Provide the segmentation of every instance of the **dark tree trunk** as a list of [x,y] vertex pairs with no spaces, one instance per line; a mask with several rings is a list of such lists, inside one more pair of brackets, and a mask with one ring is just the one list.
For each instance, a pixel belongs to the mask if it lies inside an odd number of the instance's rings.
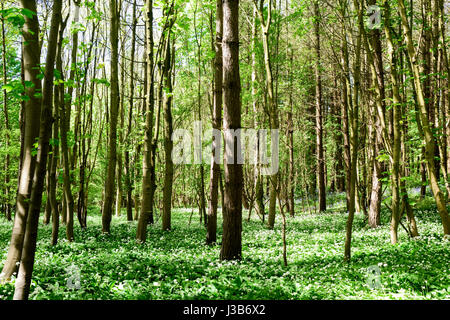
[[[222,82],[223,78],[222,45],[223,23],[223,15],[222,0],[216,0],[216,35],[214,44],[215,54],[213,69],[214,75],[214,102],[212,118],[212,125],[213,129],[220,130],[222,121]],[[218,157],[215,157],[215,153],[220,154],[221,140],[217,140],[214,137],[213,146],[213,153],[211,159],[210,188],[210,198],[208,208],[207,230],[206,241],[207,244],[212,244],[216,242],[217,232],[217,214],[220,170],[220,163],[217,163]]]
[[165,132],[164,139],[165,161],[164,183],[163,192],[163,205],[162,228],[164,230],[171,230],[171,215],[172,195],[173,177],[174,173],[172,155],[173,146],[172,135],[173,131],[172,114],[172,68],[171,64],[172,58],[170,28],[167,32],[166,46],[163,70],[165,92],[164,97],[164,108]]
[[321,59],[320,36],[319,14],[319,5],[318,1],[315,1],[314,6],[315,24],[314,22],[315,44],[315,52],[316,56],[315,69],[315,105],[316,111],[315,115],[316,125],[316,160],[317,176],[319,195],[318,193],[319,208],[319,212],[326,211],[326,202],[325,169],[324,151],[323,144],[323,127],[322,94],[322,83],[320,67]]
[[[10,202],[10,185],[9,187],[10,179],[9,167],[10,165],[10,155],[8,151],[5,156],[4,171],[5,169],[5,185],[4,189],[6,202],[5,207],[5,216],[7,220],[11,220],[12,206]],[[5,142],[6,150],[9,150],[10,142],[10,128],[8,108],[7,101],[8,103],[7,93],[6,88],[3,92],[3,104],[5,127],[6,131],[5,138]],[[2,15],[1,21],[2,27],[1,26],[2,34],[2,48],[3,80],[5,86],[7,83],[6,56],[6,45],[5,24],[5,20]],[[2,2],[1,7],[3,11],[4,5]]]
[[128,125],[126,139],[127,144],[126,149],[124,156],[125,162],[125,180],[127,196],[126,207],[127,205],[127,221],[133,221],[132,204],[132,198],[133,184],[131,178],[130,158],[130,154],[129,149],[131,148],[130,137],[132,126],[133,112],[134,90],[134,60],[136,44],[135,38],[136,36],[136,28],[137,24],[136,11],[136,0],[134,0],[133,4],[132,33],[131,57],[130,68],[130,95],[129,102]]
[[[237,129],[241,128],[241,106],[240,95],[241,89],[239,67],[239,0],[224,0],[223,5],[223,39],[222,43],[223,55],[223,96],[224,118],[224,130]],[[240,259],[242,247],[241,241],[242,237],[242,203],[243,181],[242,165],[237,163],[237,144],[233,142],[228,147],[226,144],[225,148],[234,148],[233,159],[224,159],[225,176],[224,191],[223,226],[222,245],[219,259],[224,260]]]

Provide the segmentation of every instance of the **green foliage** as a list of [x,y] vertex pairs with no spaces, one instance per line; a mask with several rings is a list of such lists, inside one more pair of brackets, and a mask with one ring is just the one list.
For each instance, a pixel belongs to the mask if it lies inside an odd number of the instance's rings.
[[[192,210],[176,209],[173,215],[173,230],[169,232],[160,231],[160,221],[149,228],[149,241],[144,245],[138,245],[134,240],[136,223],[125,222],[125,215],[114,218],[111,235],[101,234],[101,217],[90,209],[87,231],[75,230],[76,238],[72,244],[63,239],[54,247],[49,244],[51,227],[40,225],[31,299],[425,299],[450,298],[450,288],[449,243],[442,240],[439,219],[433,207],[428,206],[426,210],[417,211],[417,217],[421,235],[417,240],[409,240],[405,233],[400,232],[400,244],[393,246],[389,243],[388,212],[383,212],[384,225],[377,229],[368,229],[362,215],[357,215],[355,221],[352,264],[345,264],[342,259],[346,215],[342,213],[330,213],[317,215],[299,214],[296,218],[288,220],[287,236],[288,268],[282,265],[281,225],[277,223],[275,231],[267,230],[258,219],[243,224],[243,260],[239,262],[220,262],[218,258],[220,246],[208,246],[204,244],[205,230],[199,223],[195,213],[191,225],[187,223]],[[0,220],[0,240],[2,261],[6,256],[11,229],[10,223]],[[383,288],[371,289],[367,283],[367,268],[377,264],[381,270],[380,280]],[[80,271],[80,288],[67,288],[67,280],[72,274],[67,270],[73,265]],[[14,289],[11,283],[0,285],[0,299],[11,299]],[[64,238],[65,227],[60,228],[60,239]]]
[[32,19],[35,14],[36,16],[36,13],[32,11],[25,8],[21,8],[13,7],[12,8],[8,8],[3,10],[0,10],[0,14],[3,18],[14,26],[17,27],[21,28],[24,24],[25,22],[25,18]]

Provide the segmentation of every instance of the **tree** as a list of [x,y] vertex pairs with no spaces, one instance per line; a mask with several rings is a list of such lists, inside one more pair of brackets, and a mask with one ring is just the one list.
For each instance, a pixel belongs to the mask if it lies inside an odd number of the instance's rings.
[[[10,194],[10,185],[9,187],[10,179],[9,171],[10,161],[10,156],[8,152],[5,158],[5,162],[4,166],[5,170],[5,177],[4,181],[5,185],[5,197],[7,201],[5,211],[5,215],[8,220],[11,220],[12,207],[9,202]],[[8,77],[7,78],[6,54],[7,56],[6,45],[5,23],[5,19],[2,15],[1,21],[2,43],[2,61],[3,69],[2,67],[3,76],[3,80],[4,86],[6,86]],[[8,102],[7,91],[5,88],[3,91],[3,106],[5,126],[6,131],[5,140],[6,148],[9,149],[10,143],[10,132],[11,128],[9,123],[8,106]],[[2,2],[1,6],[1,10],[4,10],[4,5]]]
[[[61,19],[61,14],[62,0],[55,0],[53,8],[50,31],[44,76],[43,96],[42,101],[41,116],[33,121],[40,121],[39,144],[37,155],[36,166],[33,176],[32,189],[24,239],[23,246],[18,274],[15,286],[14,299],[24,300],[28,299],[34,262],[36,247],[38,224],[46,171],[46,165],[49,147],[49,142],[52,131],[52,124],[54,120],[52,116],[53,100],[53,92],[54,70],[57,42],[58,30]],[[30,8],[32,10],[36,8],[35,2]],[[23,50],[25,55],[30,47],[29,47]],[[25,7],[24,2],[23,0],[22,6]]]
[[[369,42],[373,51],[373,69],[376,74],[372,74],[372,77],[374,84],[378,89],[375,96],[378,112],[375,117],[375,126],[374,130],[375,140],[373,144],[373,154],[372,161],[373,165],[372,172],[372,182],[370,198],[370,202],[368,216],[368,223],[370,227],[375,228],[380,225],[380,216],[382,192],[382,163],[377,158],[380,152],[380,148],[383,142],[383,133],[382,122],[384,124],[385,106],[385,92],[383,62],[381,36],[380,29],[374,28],[368,31]],[[376,5],[376,0],[369,0],[368,5]],[[371,54],[369,50],[367,54]]]
[[36,5],[35,1],[24,1],[21,1],[22,8],[32,12],[24,17],[25,21],[23,28],[23,71],[25,87],[25,92],[26,98],[24,104],[25,123],[22,146],[22,160],[16,204],[16,210],[10,244],[6,261],[3,268],[1,278],[5,280],[10,278],[17,270],[17,263],[21,258],[31,193],[32,182],[36,161],[34,146],[36,140],[39,136],[39,121],[41,113],[41,99],[39,93],[41,93],[42,85],[38,76],[39,72],[40,54],[39,40],[38,36],[39,32],[39,24],[36,12]]
[[[167,33],[166,40],[166,46],[165,50],[162,75],[164,79],[164,109],[165,131],[164,139],[165,159],[164,185],[163,194],[163,207],[162,230],[171,230],[171,213],[172,197],[173,177],[174,173],[172,155],[173,146],[172,135],[173,131],[172,108],[172,94],[173,96],[172,87],[172,55],[174,55],[174,50],[170,48],[172,40],[171,35],[172,31],[170,27],[166,32]],[[174,22],[175,18],[171,9],[168,13],[171,17],[171,26]]]
[[127,221],[133,221],[132,208],[132,196],[133,184],[131,178],[132,170],[130,166],[130,153],[129,149],[131,148],[130,137],[131,132],[132,128],[133,112],[134,96],[134,85],[135,81],[134,62],[136,47],[136,41],[134,40],[136,37],[136,28],[137,24],[136,9],[136,0],[133,1],[132,33],[131,55],[130,68],[130,92],[129,105],[128,122],[126,138],[126,148],[124,156],[125,160],[125,180],[127,196]]
[[[349,150],[348,169],[347,202],[348,204],[348,216],[346,226],[346,234],[344,252],[344,261],[350,261],[351,255],[351,250],[352,230],[355,211],[356,183],[358,151],[358,123],[360,83],[361,59],[361,52],[363,25],[361,9],[355,0],[354,2],[358,12],[358,19],[357,23],[358,29],[358,33],[356,37],[355,60],[353,65],[352,76],[350,73],[348,66],[348,54],[346,41],[344,39],[344,51],[343,49],[346,83],[347,91],[351,93],[351,100],[349,100],[349,107],[345,106],[348,110],[348,124],[350,128]],[[353,78],[353,85],[351,85],[350,80],[351,77]],[[346,10],[344,6],[343,13],[345,14]]]
[[[275,99],[274,89],[272,69],[272,65],[270,57],[269,40],[269,33],[272,17],[272,0],[269,0],[268,6],[267,17],[264,17],[264,0],[260,0],[260,3],[254,2],[259,18],[261,25],[262,40],[264,56],[264,62],[266,81],[266,87],[268,98],[266,109],[266,112],[269,116],[270,128],[273,130],[279,130],[279,118],[276,97]],[[274,227],[276,211],[276,201],[279,178],[278,177],[278,172],[277,172],[269,176],[270,186],[269,202],[268,225],[272,230]]]
[[[214,77],[213,87],[214,89],[214,101],[212,119],[212,125],[213,129],[220,130],[222,119],[222,89],[223,66],[222,45],[223,23],[223,15],[222,0],[216,0],[216,34],[214,44],[215,54],[213,67]],[[218,189],[221,170],[218,162],[216,154],[220,154],[221,141],[214,138],[213,145],[213,153],[211,159],[210,186],[210,198],[208,208],[207,230],[206,241],[207,244],[212,244],[216,242],[217,224]]]
[[146,241],[147,226],[150,217],[153,211],[154,184],[154,158],[155,148],[153,140],[153,127],[154,105],[154,74],[153,51],[153,4],[152,0],[147,0],[145,8],[146,12],[146,54],[147,60],[146,64],[147,84],[146,91],[147,95],[145,109],[145,132],[142,181],[142,199],[141,210],[137,230],[137,240],[142,243]]
[[109,141],[108,162],[107,177],[105,183],[105,197],[102,210],[102,231],[105,233],[110,233],[110,226],[112,217],[113,207],[117,154],[117,129],[119,101],[118,59],[118,47],[119,13],[117,7],[117,0],[110,0],[111,30],[110,29],[111,52],[111,73],[110,110],[110,122]]
[[435,151],[435,141],[428,117],[427,110],[427,106],[424,95],[423,86],[421,82],[421,77],[413,43],[411,29],[407,17],[404,0],[399,0],[399,4],[398,11],[400,16],[403,33],[405,37],[405,42],[409,59],[409,63],[413,73],[415,90],[417,95],[417,100],[419,108],[419,117],[423,133],[423,138],[425,145],[425,157],[429,181],[430,186],[433,193],[439,214],[441,218],[444,231],[444,235],[450,235],[450,221],[446,205],[444,196],[438,184],[438,178],[436,174],[434,157]]
[[242,165],[237,163],[238,156],[237,143],[235,143],[234,138],[230,138],[230,129],[236,130],[241,128],[241,104],[240,95],[241,89],[239,67],[239,0],[224,0],[223,5],[223,38],[222,42],[223,58],[223,99],[224,121],[223,125],[225,132],[227,144],[225,146],[225,156],[227,153],[227,147],[232,146],[234,150],[232,159],[224,158],[225,177],[224,186],[223,226],[222,243],[220,257],[221,260],[227,260],[240,259],[242,254],[241,250],[242,228],[242,204],[243,180]]
[[315,80],[316,84],[315,91],[315,102],[316,114],[315,118],[316,122],[316,148],[317,170],[318,189],[319,191],[318,198],[319,196],[319,212],[326,211],[326,193],[325,170],[323,139],[322,92],[321,65],[320,29],[320,18],[319,5],[318,1],[314,1],[314,16],[315,50],[316,57],[315,68]]

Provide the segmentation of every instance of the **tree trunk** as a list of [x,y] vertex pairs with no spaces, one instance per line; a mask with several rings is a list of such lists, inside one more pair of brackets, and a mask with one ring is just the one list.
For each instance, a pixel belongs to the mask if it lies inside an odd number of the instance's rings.
[[[212,128],[220,131],[222,122],[222,82],[223,78],[222,45],[223,23],[223,15],[222,0],[216,0],[216,35],[214,45],[215,52],[214,63],[214,102],[212,118]],[[216,153],[220,155],[221,140],[217,140],[214,137],[213,146],[212,144],[213,152],[211,159],[210,188],[210,198],[208,208],[207,230],[206,241],[207,244],[213,244],[216,242],[217,234],[217,215],[218,199],[220,172],[220,163],[216,160],[220,158],[215,156]]]
[[446,205],[444,196],[438,185],[438,179],[436,174],[434,158],[435,150],[435,142],[427,114],[427,105],[424,96],[421,80],[421,76],[417,61],[410,27],[407,18],[404,0],[399,0],[399,13],[401,18],[403,31],[405,36],[405,41],[414,78],[414,85],[416,90],[418,103],[420,111],[420,118],[425,145],[425,156],[430,187],[433,193],[439,214],[440,214],[444,231],[444,235],[450,235],[450,221]]
[[[55,121],[53,124],[53,139],[58,142],[54,149],[54,153],[52,159],[50,175],[50,200],[52,219],[52,237],[51,244],[56,245],[58,240],[59,228],[59,215],[58,204],[56,198],[56,184],[57,186],[56,172],[58,165],[60,146],[60,138],[59,140],[61,123],[60,116],[60,103],[61,99],[60,95],[64,90],[60,90],[59,86],[54,86],[54,113]],[[62,80],[62,45],[64,32],[67,22],[68,14],[65,20],[61,19],[60,23],[57,47],[56,56],[56,70],[58,70]]]
[[172,114],[172,67],[171,63],[172,59],[171,42],[171,31],[170,28],[167,32],[166,46],[163,70],[165,92],[164,97],[164,106],[165,134],[164,138],[165,160],[164,185],[163,190],[163,205],[162,228],[164,230],[171,230],[171,215],[172,193],[173,177],[174,173],[172,155],[173,146],[172,135],[173,131]]
[[315,52],[316,56],[315,67],[315,101],[316,141],[316,162],[318,186],[319,194],[318,192],[319,212],[326,211],[326,197],[325,174],[325,164],[324,157],[323,138],[322,93],[321,65],[320,31],[319,21],[320,21],[319,5],[318,1],[314,1],[314,12],[315,20],[314,24],[315,44]]
[[[269,115],[270,128],[273,130],[279,130],[279,124],[277,103],[275,99],[273,81],[269,47],[269,31],[271,23],[271,19],[272,7],[271,0],[269,0],[268,7],[268,13],[267,18],[264,18],[263,11],[264,1],[261,0],[257,9],[257,12],[259,16],[261,25],[264,59],[264,64],[266,76],[266,87],[268,96],[267,111]],[[276,211],[276,201],[278,185],[278,172],[276,173],[272,173],[269,178],[269,208],[268,225],[269,229],[273,229],[274,227]]]
[[106,233],[110,233],[110,227],[112,216],[116,173],[117,151],[117,129],[119,101],[118,64],[118,43],[119,19],[117,7],[117,0],[110,0],[111,27],[110,31],[111,51],[111,77],[110,81],[111,85],[110,92],[110,121],[109,140],[108,163],[107,175],[105,183],[105,197],[102,212],[102,232]]
[[130,137],[132,126],[133,113],[134,91],[134,60],[136,44],[135,37],[136,39],[136,28],[137,24],[136,11],[136,0],[134,0],[133,4],[132,33],[131,40],[132,38],[131,50],[130,75],[130,95],[129,102],[128,125],[126,139],[126,148],[124,157],[125,159],[125,173],[126,171],[125,179],[127,198],[126,204],[127,206],[127,221],[133,221],[132,204],[132,199],[133,183],[131,180],[130,155],[129,149],[131,148]]
[[[27,300],[29,294],[35,255],[38,228],[38,224],[46,171],[46,166],[53,119],[52,114],[54,70],[56,49],[57,45],[58,29],[61,18],[61,14],[62,0],[55,0],[54,2],[48,46],[44,76],[43,96],[41,109],[39,143],[36,166],[33,176],[32,189],[27,221],[19,270],[15,285],[14,300]],[[22,1],[22,6],[25,7],[24,2],[28,2],[33,12],[36,12],[35,1]],[[38,28],[30,30],[38,35]],[[26,64],[28,61],[26,55],[25,57]],[[39,117],[33,120],[38,122]],[[24,52],[31,48],[27,47]],[[41,102],[39,98],[36,103]]]
[[145,126],[144,154],[143,159],[142,193],[141,211],[139,217],[137,232],[137,240],[142,243],[146,241],[147,226],[149,218],[153,211],[153,201],[154,189],[152,175],[154,163],[153,148],[152,140],[153,136],[154,95],[154,76],[153,71],[154,67],[153,58],[153,16],[152,12],[153,8],[153,0],[146,0],[146,44],[147,66],[146,70],[147,76],[147,95],[145,109],[145,115],[146,119]]
[[[351,249],[352,229],[355,211],[356,182],[357,174],[358,141],[358,122],[359,100],[360,78],[361,41],[363,29],[362,11],[356,0],[354,0],[355,6],[358,10],[358,28],[359,30],[357,35],[355,53],[356,56],[353,68],[353,88],[351,106],[348,111],[348,115],[350,127],[350,168],[349,172],[350,174],[348,190],[348,217],[346,225],[346,234],[344,254],[344,261],[350,261],[351,255]],[[345,48],[344,53],[346,69],[348,71],[348,54],[346,41],[344,36],[344,44]],[[347,80],[348,84],[347,87],[349,90],[350,84],[350,73],[345,73],[349,75]]]
[[398,241],[398,227],[400,219],[400,164],[401,142],[401,128],[400,124],[401,116],[401,100],[399,90],[397,67],[397,63],[394,50],[394,46],[391,34],[390,25],[390,10],[389,3],[385,0],[385,16],[386,20],[384,26],[388,47],[388,51],[390,63],[390,76],[392,85],[393,103],[393,135],[394,133],[393,150],[391,160],[392,169],[391,176],[391,190],[392,199],[391,210],[392,208],[390,231],[391,243],[395,245]]
[[240,259],[242,247],[242,203],[243,179],[242,164],[237,164],[237,146],[228,135],[230,129],[241,129],[241,107],[240,94],[241,90],[239,66],[239,0],[223,0],[223,38],[222,44],[223,56],[223,84],[224,130],[227,137],[226,141],[232,140],[226,148],[234,148],[233,159],[224,159],[225,176],[224,189],[223,228],[221,252],[220,253],[220,259],[225,260]]
[[[380,117],[384,117],[385,109],[385,93],[384,74],[382,53],[381,34],[379,29],[373,29],[368,32],[368,36],[373,52],[373,73],[372,77],[373,81],[373,85],[377,87],[376,94],[378,113],[375,123],[375,135],[373,167],[372,180],[372,184],[368,217],[368,223],[371,228],[377,228],[380,224],[380,215],[382,196],[382,165],[376,158],[379,154],[383,140],[383,127],[384,121],[380,121]],[[376,5],[376,0],[371,0],[367,3],[370,5]]]
[[[60,127],[63,132],[60,133],[66,137],[62,141],[62,145],[64,168],[64,189],[66,205],[66,209],[63,213],[64,217],[63,222],[66,223],[66,234],[68,241],[73,241],[73,225],[74,205],[74,201],[71,189],[71,185],[73,178],[70,171],[74,166],[70,159],[70,153],[67,141],[67,134],[70,129],[70,125],[73,91],[74,85],[68,85],[68,91],[67,89],[68,99],[66,103],[64,93],[61,93],[61,103],[62,111],[61,115],[65,125]],[[78,38],[78,31],[76,30],[72,35],[71,65],[69,78],[71,82],[76,81],[77,60]],[[80,0],[76,0],[73,5],[75,5],[73,23],[78,24],[80,12]]]
[[[115,214],[117,217],[120,216],[122,207],[123,193],[122,174],[123,176],[123,156],[122,152],[124,143],[124,139],[123,130],[119,130],[118,137],[118,147],[116,167],[116,173],[117,181],[116,185],[115,208]],[[124,103],[125,99],[121,98],[119,104],[119,112],[120,120],[119,127],[120,129],[124,128],[124,116],[125,112],[124,107]],[[121,86],[121,90],[118,91],[122,93],[122,97],[125,97],[125,63],[121,63],[121,80],[120,82]],[[121,56],[124,57],[125,55],[125,40],[123,37],[121,48]],[[120,8],[118,12],[120,13]]]
[[[256,75],[257,69],[256,51],[257,39],[257,8],[255,7],[253,11],[252,41],[252,73],[251,77],[252,81],[252,98],[254,117],[254,124],[256,130],[260,129],[259,128],[261,118],[259,114],[258,101],[257,92],[258,92]],[[261,174],[261,165],[259,162],[261,150],[261,146],[259,144],[260,138],[257,141],[258,144],[257,149],[257,163],[255,166],[255,195],[256,209],[262,217],[264,222],[265,213],[264,202],[263,177]]]
[[[17,263],[21,258],[22,250],[30,200],[32,182],[36,161],[34,153],[34,145],[39,135],[39,121],[41,113],[41,98],[34,94],[41,92],[42,83],[36,76],[40,73],[39,66],[40,62],[39,31],[39,24],[37,15],[33,15],[32,19],[25,17],[25,23],[23,27],[23,68],[24,82],[34,84],[25,87],[25,93],[30,99],[24,102],[24,128],[23,143],[22,147],[23,153],[16,204],[16,211],[9,249],[6,261],[1,274],[1,279],[10,279],[13,273],[17,271]],[[35,1],[29,1],[21,0],[22,8],[29,10],[36,14],[36,5]]]
[[[5,197],[6,201],[5,210],[5,216],[10,222],[11,218],[12,208],[10,201],[10,185],[9,187],[10,179],[10,172],[9,174],[10,166],[10,155],[8,151],[5,156],[4,171],[5,169],[5,180],[4,178],[5,186]],[[5,138],[5,142],[6,150],[9,150],[10,142],[10,130],[11,130],[9,122],[7,91],[6,92],[6,88],[3,92],[3,104],[5,127],[6,131]],[[2,40],[3,72],[3,80],[5,86],[7,83],[6,56],[6,47],[5,24],[5,20],[2,15],[1,21],[2,27]],[[1,7],[3,11],[4,5],[2,2]]]

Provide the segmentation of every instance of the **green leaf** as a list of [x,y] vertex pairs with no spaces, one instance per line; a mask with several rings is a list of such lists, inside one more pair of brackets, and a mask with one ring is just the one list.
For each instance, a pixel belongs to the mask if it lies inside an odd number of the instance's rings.
[[12,91],[13,89],[14,88],[10,85],[3,85],[2,88],[2,90],[4,90],[8,93]]
[[22,8],[21,11],[21,13],[25,16],[30,19],[32,19],[35,14],[36,16],[36,13],[28,9],[24,8]]
[[31,81],[24,81],[25,87],[28,88],[34,87],[34,83]]

